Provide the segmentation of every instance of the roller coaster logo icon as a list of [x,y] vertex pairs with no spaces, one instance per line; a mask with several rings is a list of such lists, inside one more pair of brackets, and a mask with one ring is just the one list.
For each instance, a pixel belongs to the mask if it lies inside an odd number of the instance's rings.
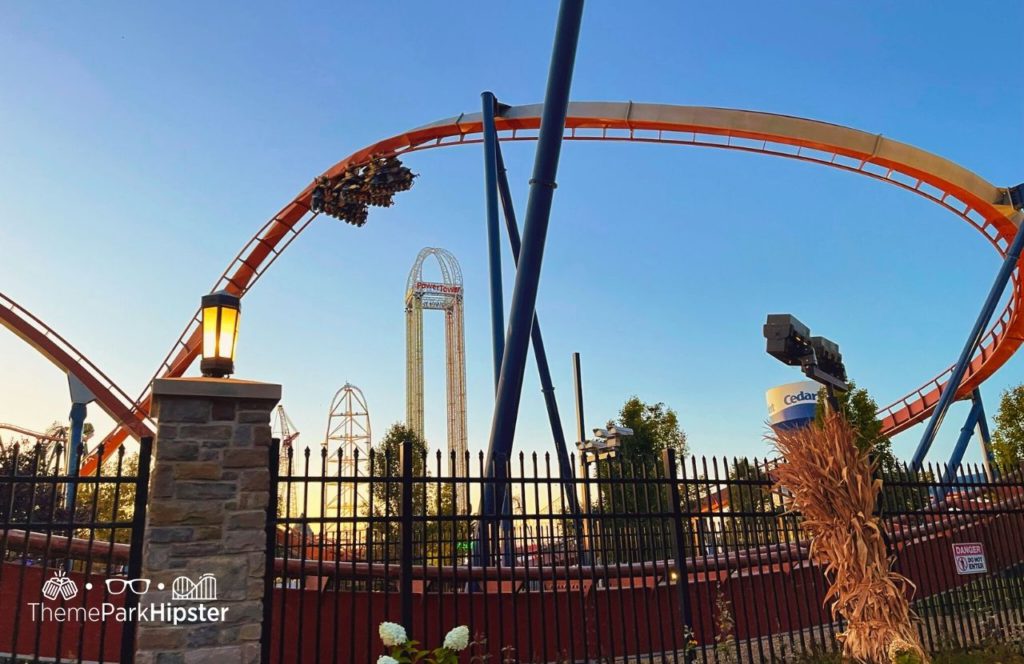
[[217,586],[216,579],[212,573],[205,573],[196,582],[186,576],[180,576],[175,579],[172,585],[172,600],[181,601],[215,601],[217,597]]

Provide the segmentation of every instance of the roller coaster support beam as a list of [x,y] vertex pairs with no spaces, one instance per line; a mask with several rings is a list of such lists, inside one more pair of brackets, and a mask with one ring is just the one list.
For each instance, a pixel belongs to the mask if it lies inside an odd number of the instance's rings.
[[67,474],[71,481],[66,485],[65,494],[65,506],[70,515],[74,514],[78,482],[75,480],[78,476],[81,457],[83,450],[83,438],[84,426],[87,414],[87,404],[95,400],[95,396],[74,375],[68,374],[69,389],[72,405],[69,416],[70,426],[67,457],[68,461]]
[[[506,489],[504,474],[505,464],[511,454],[534,315],[544,250],[567,111],[575,58],[584,4],[584,0],[561,0],[538,138],[538,142],[524,224],[522,250],[517,270],[510,309],[508,327],[484,471],[495,475],[494,490],[484,492],[482,516],[495,514],[495,505],[503,505]],[[488,557],[488,541],[481,536],[480,540],[482,557]]]
[[[554,388],[538,317],[535,312],[531,334],[531,341],[556,451],[560,474],[563,479],[564,490],[572,514],[579,519],[579,509],[574,482],[574,469],[570,459],[556,399],[554,393]],[[521,240],[501,149],[499,144],[497,150],[498,180],[498,189],[504,214],[510,246],[514,262],[517,266],[521,249]]]
[[[1024,221],[1021,221],[1013,240],[1009,246],[1002,265],[952,372],[942,391],[938,402],[912,459],[912,467],[916,470],[920,469],[949,407],[953,401],[973,355],[997,306],[1017,264],[1024,246]],[[1021,208],[1015,199],[1015,207]],[[1020,185],[1013,190],[1020,191]]]
[[[487,211],[487,231],[489,262],[491,317],[495,391],[497,392],[505,341],[504,316],[498,202],[498,138],[495,126],[496,98],[492,92],[486,90],[482,95],[482,114],[485,169],[485,199]],[[503,548],[505,564],[511,565],[514,558],[514,541],[511,517],[511,496],[506,494],[501,510],[503,517],[501,523],[504,544]]]
[[981,446],[983,454],[983,465],[987,481],[992,482],[997,479],[998,473],[995,464],[995,460],[991,445],[991,439],[984,407],[981,400],[980,389],[975,389],[979,413],[978,411],[977,427],[979,435],[979,442]]
[[71,480],[66,486],[65,505],[69,512],[74,514],[77,484],[74,478],[78,476],[81,455],[83,451],[82,446],[83,431],[88,407],[83,403],[73,403],[71,409],[69,417],[70,421],[67,462],[68,463],[67,474]]
[[505,340],[503,294],[502,282],[497,182],[497,149],[498,139],[495,127],[495,112],[497,101],[493,93],[485,90],[482,94],[482,104],[486,215],[489,264],[492,343],[495,390],[497,390],[500,374]]
[[978,429],[980,442],[983,451],[984,465],[987,481],[992,481],[994,477],[991,463],[988,430],[980,389],[975,389],[971,394],[972,406],[950,458],[943,479],[943,483],[951,483],[955,481],[957,470],[960,466],[969,443],[976,429]]
[[950,481],[955,481],[957,474],[957,470],[961,464],[968,445],[976,428],[981,407],[981,400],[975,398],[976,390],[972,395],[972,405],[958,439],[954,447],[942,478],[943,483]]

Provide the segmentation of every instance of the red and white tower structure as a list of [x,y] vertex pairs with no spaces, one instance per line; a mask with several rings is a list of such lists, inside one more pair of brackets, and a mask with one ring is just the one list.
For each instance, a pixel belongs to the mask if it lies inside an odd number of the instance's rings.
[[[328,477],[352,478],[348,481],[324,483],[325,501],[327,511],[343,517],[355,517],[366,513],[369,502],[370,485],[368,481],[356,479],[369,476],[369,456],[372,443],[372,432],[368,407],[364,394],[357,386],[347,383],[335,393],[331,403],[324,443],[328,467],[326,473]],[[358,535],[353,528],[349,534],[353,539]]]
[[[447,449],[449,457],[453,452],[456,458],[455,467],[448,467],[449,476],[467,477],[467,433],[465,347],[463,313],[463,282],[461,269],[453,254],[441,248],[427,247],[420,251],[408,276],[405,300],[407,331],[407,426],[424,438],[423,310],[439,310],[444,312],[445,322],[446,382],[447,404]],[[436,260],[441,272],[441,282],[427,281],[423,276],[424,263],[430,256]]]

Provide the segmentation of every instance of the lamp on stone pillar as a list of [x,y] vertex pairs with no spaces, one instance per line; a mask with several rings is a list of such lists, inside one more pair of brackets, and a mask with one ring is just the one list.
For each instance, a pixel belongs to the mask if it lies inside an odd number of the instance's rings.
[[234,373],[234,361],[240,312],[240,298],[226,291],[220,291],[203,296],[201,309],[203,337],[202,348],[202,357],[200,367],[203,376],[208,377],[222,378]]
[[272,471],[279,463],[271,435],[271,415],[281,396],[281,385],[237,379],[188,377],[156,379],[153,384],[153,414],[158,423],[149,488],[139,577],[151,580],[152,588],[138,599],[139,611],[155,612],[159,606],[171,606],[176,586],[186,577],[193,588],[211,573],[216,580],[216,598],[207,608],[220,607],[219,618],[208,614],[176,624],[159,620],[137,621],[134,661],[125,656],[121,660],[144,664],[196,662],[243,663],[270,662],[269,639],[260,638],[271,621],[271,605],[262,601],[270,596],[275,576],[273,552],[277,529]]

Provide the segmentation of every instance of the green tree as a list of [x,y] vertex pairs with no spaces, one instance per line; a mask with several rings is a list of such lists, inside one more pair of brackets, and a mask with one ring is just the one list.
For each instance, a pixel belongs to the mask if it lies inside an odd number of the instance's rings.
[[[882,423],[876,416],[878,405],[865,388],[858,388],[854,381],[849,381],[850,390],[844,393],[837,393],[840,409],[846,418],[858,431],[857,445],[862,450],[871,450],[883,477],[896,475],[902,467],[892,451],[892,444],[890,438],[882,433]],[[826,391],[823,387],[819,392],[816,413],[816,421],[822,424],[827,408]]]
[[443,454],[428,455],[426,442],[405,424],[397,423],[392,425],[374,448],[370,458],[371,476],[393,478],[388,481],[376,481],[371,485],[372,509],[369,503],[363,506],[363,513],[386,519],[371,526],[375,561],[381,561],[386,555],[397,561],[401,545],[402,469],[401,453],[404,441],[411,440],[413,452],[413,476],[419,479],[412,484],[413,496],[413,514],[417,517],[413,525],[413,555],[416,560],[425,564],[447,564],[467,555],[464,544],[472,538],[471,525],[468,519],[452,519],[453,516],[464,516],[471,507],[465,504],[456,504],[456,483],[439,477],[435,480],[428,480],[430,468],[442,469]]
[[[136,496],[136,484],[132,482],[119,483],[111,482],[100,482],[98,486],[94,483],[84,483],[78,487],[75,502],[76,522],[118,522],[128,524],[133,520]],[[102,466],[101,477],[135,478],[138,474],[139,453],[125,454],[122,446],[118,452],[106,460]],[[130,543],[131,533],[130,525],[121,525],[114,529],[112,542]],[[111,541],[111,529],[96,528],[92,537],[101,542]],[[77,533],[77,537],[90,538],[90,529],[80,529]]]
[[56,486],[51,482],[37,482],[34,478],[51,474],[55,460],[53,452],[54,446],[31,442],[27,439],[20,439],[0,445],[0,520],[5,520],[18,529],[34,530],[34,526],[56,522],[68,522],[67,513],[63,508],[62,484]]
[[[371,477],[395,478],[390,481],[380,481],[371,483],[372,505],[372,512],[374,516],[398,517],[401,513],[402,491],[402,452],[404,440],[411,441],[413,452],[413,477],[422,477],[426,476],[427,454],[427,444],[414,430],[402,423],[393,423],[384,436],[373,448],[369,458]],[[426,503],[426,483],[416,482],[413,495],[414,513],[424,515]],[[366,504],[363,509],[368,512],[371,506]]]
[[750,545],[773,543],[780,541],[780,529],[775,522],[776,517],[780,516],[781,509],[777,509],[772,499],[771,486],[770,467],[767,462],[742,458],[735,460],[729,471],[728,496],[728,512],[722,520],[722,527],[727,543]]
[[992,448],[998,464],[1004,467],[1018,466],[1024,459],[1024,383],[1003,391],[998,410],[994,418],[995,427],[992,436]]
[[680,426],[676,411],[661,402],[650,404],[643,402],[635,395],[628,399],[622,407],[617,420],[608,422],[609,426],[629,427],[634,431],[633,435],[623,438],[619,455],[624,462],[648,466],[661,462],[662,452],[667,449],[675,450],[677,459],[681,460],[687,452],[687,436]]
[[[591,513],[594,527],[590,536],[595,539],[594,546],[602,551],[603,560],[639,560],[664,555],[672,541],[671,520],[668,516],[672,511],[668,486],[659,491],[643,479],[661,477],[664,473],[662,454],[667,449],[675,450],[678,465],[687,451],[685,434],[680,426],[676,411],[661,402],[649,404],[632,395],[622,406],[617,420],[609,421],[608,426],[627,427],[633,430],[633,435],[622,438],[616,458],[595,463],[598,478],[623,480],[615,483],[602,483],[596,492],[591,487]],[[648,518],[624,515],[662,515]]]
[[[33,525],[68,522],[68,506],[64,503],[68,484],[62,481],[30,482],[33,476],[65,476],[63,446],[55,443],[32,443],[25,438],[7,443],[0,442],[0,521],[6,516],[13,523],[27,523],[30,511]],[[136,478],[138,471],[138,453],[126,455],[123,447],[103,464],[100,481],[84,481],[79,484],[74,501],[74,522],[78,524],[102,522],[117,522],[122,523],[112,533],[110,528],[76,528],[74,536],[87,539],[92,538],[100,542],[129,542],[131,533],[130,523],[134,514],[136,487],[135,482],[109,482],[102,479],[111,477]],[[56,435],[55,426],[47,429],[47,434]],[[10,514],[4,513],[9,504]],[[18,453],[15,464],[15,445]],[[63,530],[54,532],[65,534]]]
[[456,500],[457,493],[455,483],[431,483],[428,493],[428,502],[427,511],[430,516],[449,517],[464,517],[455,519],[447,518],[429,519],[422,529],[427,564],[451,564],[468,557],[470,550],[469,544],[473,538],[473,525],[466,517],[472,513],[472,507],[465,504],[466,498],[462,498],[463,504],[458,504]]
[[[402,451],[405,440],[411,441],[413,452],[413,477],[426,478],[427,448],[425,441],[412,429],[401,423],[394,423],[372,449],[368,459],[369,475],[375,479],[370,486],[370,499],[362,506],[363,514],[384,519],[371,524],[370,531],[374,560],[381,561],[387,559],[398,560],[401,542],[402,472]],[[428,489],[425,480],[413,483],[413,515],[425,515],[428,502]],[[423,522],[419,522],[414,529],[414,557],[421,558],[424,552]]]

